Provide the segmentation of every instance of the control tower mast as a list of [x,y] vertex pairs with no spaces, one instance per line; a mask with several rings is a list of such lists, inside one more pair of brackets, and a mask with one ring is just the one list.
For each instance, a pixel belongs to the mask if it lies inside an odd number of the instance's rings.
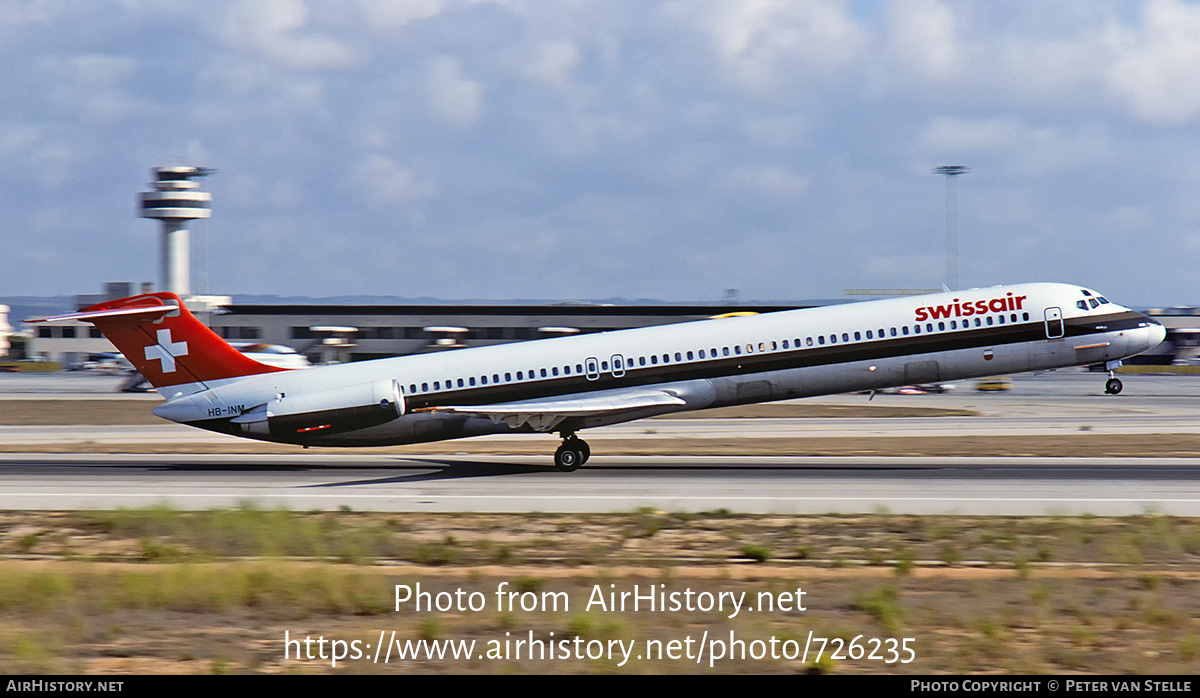
[[160,167],[152,170],[154,191],[140,192],[140,217],[160,219],[162,236],[160,258],[161,290],[173,292],[185,298],[191,295],[190,282],[190,253],[188,225],[190,220],[210,217],[212,195],[199,189],[200,185],[192,179],[208,176],[215,173],[214,169],[199,167]]

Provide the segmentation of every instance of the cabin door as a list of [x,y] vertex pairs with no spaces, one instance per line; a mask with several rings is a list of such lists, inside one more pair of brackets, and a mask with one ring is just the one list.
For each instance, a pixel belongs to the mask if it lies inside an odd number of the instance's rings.
[[1049,307],[1045,309],[1045,329],[1047,338],[1060,338],[1064,336],[1064,326],[1061,309],[1057,307]]

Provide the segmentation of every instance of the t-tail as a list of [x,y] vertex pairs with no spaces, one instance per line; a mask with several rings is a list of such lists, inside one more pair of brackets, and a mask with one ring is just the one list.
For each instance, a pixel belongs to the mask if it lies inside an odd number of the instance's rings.
[[289,370],[257,362],[238,351],[195,317],[175,293],[160,292],[119,299],[90,306],[75,313],[31,320],[35,322],[78,320],[93,323],[157,390],[168,399],[210,388],[215,383],[247,376]]

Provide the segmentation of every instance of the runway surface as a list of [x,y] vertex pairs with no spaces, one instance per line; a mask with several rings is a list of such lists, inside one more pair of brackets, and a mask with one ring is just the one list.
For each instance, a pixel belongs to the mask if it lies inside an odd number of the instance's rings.
[[709,457],[595,457],[584,469],[568,474],[555,472],[539,457],[491,456],[432,456],[428,457],[312,455],[150,456],[14,455],[0,456],[0,509],[65,509],[170,506],[187,510],[245,505],[296,510],[535,512],[618,512],[647,507],[670,512],[696,512],[723,508],[743,513],[855,513],[1061,515],[1135,515],[1153,513],[1200,517],[1200,458],[1108,459],[1034,458]]
[[[978,416],[950,417],[767,419],[651,419],[587,431],[595,455],[585,468],[567,475],[549,468],[556,439],[548,434],[485,437],[499,444],[534,441],[546,451],[541,456],[399,456],[362,451],[362,455],[335,455],[310,452],[285,455],[0,455],[0,509],[47,509],[138,507],[165,504],[180,508],[228,507],[248,503],[267,508],[395,511],[608,512],[650,507],[665,511],[727,510],[756,513],[1059,514],[1134,515],[1150,512],[1200,517],[1200,454],[1195,458],[1099,458],[722,457],[685,454],[641,457],[605,455],[605,441],[696,437],[766,441],[789,437],[994,436],[1018,439],[1026,435],[1089,434],[1200,434],[1200,376],[1127,376],[1121,396],[1103,396],[1103,373],[1060,372],[1017,376],[1013,392],[989,396],[969,389],[970,381],[943,395],[832,396],[805,401],[830,405],[894,405],[969,409]],[[0,442],[12,450],[49,444],[69,450],[89,444],[171,444],[247,443],[235,438],[165,423],[133,426],[0,426]],[[110,392],[121,378],[66,374],[29,378],[0,375],[0,398],[118,397]],[[151,407],[153,396],[129,396]]]

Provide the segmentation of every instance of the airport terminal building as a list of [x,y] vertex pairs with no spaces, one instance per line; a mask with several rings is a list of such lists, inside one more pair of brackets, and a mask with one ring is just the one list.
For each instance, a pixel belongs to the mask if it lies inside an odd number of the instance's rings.
[[[621,305],[577,303],[551,304],[394,305],[258,304],[234,304],[229,298],[206,298],[198,303],[188,302],[189,308],[218,334],[230,342],[287,346],[307,356],[312,363],[355,361],[504,343],[700,320],[733,312],[748,313],[772,312],[811,306],[793,305]],[[30,354],[66,364],[84,360],[88,354],[116,351],[89,323],[65,321],[39,325],[31,339]]]

